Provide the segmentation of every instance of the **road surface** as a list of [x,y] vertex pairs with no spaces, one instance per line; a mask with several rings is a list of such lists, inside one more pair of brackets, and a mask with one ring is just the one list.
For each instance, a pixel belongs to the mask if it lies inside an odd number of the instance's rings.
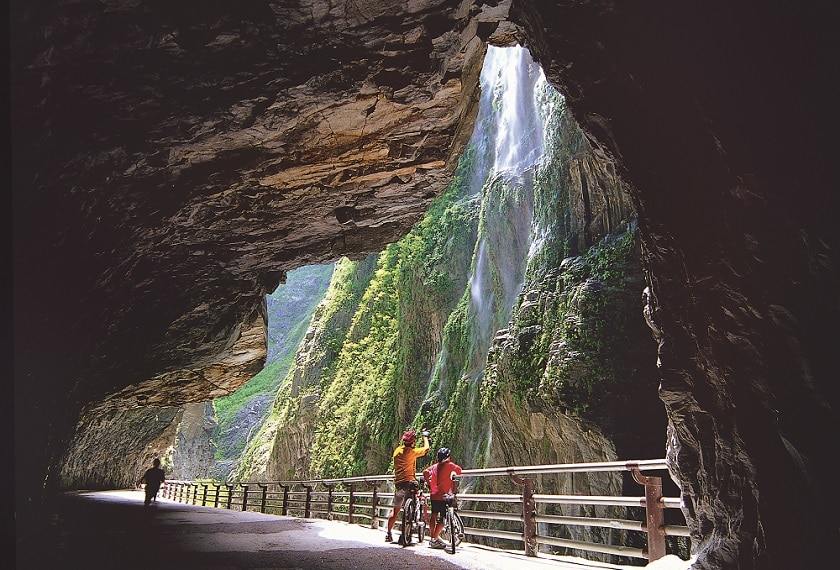
[[628,570],[635,567],[593,563],[573,558],[543,555],[532,559],[523,554],[465,544],[453,555],[428,547],[428,542],[406,548],[384,542],[384,532],[344,522],[295,518],[188,505],[164,499],[144,508],[142,490],[72,493],[57,499],[52,512],[37,530],[16,538],[17,568],[22,570],[52,568],[181,570],[186,569],[219,570],[246,569],[299,570],[356,570],[360,569],[441,570]]

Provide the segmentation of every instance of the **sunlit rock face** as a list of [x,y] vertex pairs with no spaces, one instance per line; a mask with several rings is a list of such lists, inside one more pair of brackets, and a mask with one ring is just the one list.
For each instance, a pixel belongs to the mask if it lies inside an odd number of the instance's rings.
[[[176,437],[184,412],[183,408],[174,406],[164,407],[147,406],[125,410],[104,410],[99,413],[88,415],[80,421],[59,472],[61,486],[70,489],[114,489],[133,488],[144,471],[151,467],[153,459],[164,457]],[[17,457],[22,456],[19,450]]]
[[175,407],[146,406],[123,410],[100,409],[95,413],[85,413],[79,422],[70,447],[60,470],[62,487],[73,489],[109,489],[134,487],[142,473],[151,466],[154,459],[160,458],[168,479],[192,480],[206,477],[213,463],[214,446],[210,440],[215,423],[211,402],[204,402]]
[[165,459],[167,465],[172,467],[167,470],[170,479],[190,480],[203,479],[207,478],[214,463],[216,446],[211,440],[216,423],[212,402],[185,404],[175,438],[174,444]]
[[[22,5],[15,13],[15,86],[16,184],[21,187],[19,209],[25,247],[20,253],[40,262],[21,264],[23,276],[41,288],[21,290],[21,301],[76,331],[78,336],[64,341],[66,359],[78,348],[89,387],[84,396],[95,397],[114,391],[113,371],[120,368],[123,386],[184,367],[200,368],[235,341],[259,310],[263,294],[276,286],[290,267],[373,251],[404,234],[446,182],[451,160],[470,131],[458,131],[472,97],[462,90],[462,77],[481,56],[478,42],[460,34],[470,15],[454,2],[365,2],[334,8],[323,2],[276,3],[254,8],[233,8],[211,3],[171,6],[162,3],[80,2],[54,10]],[[56,284],[38,269],[41,265],[60,278],[64,296],[51,295]]]
[[837,420],[839,367],[834,353],[840,344],[838,278],[837,192],[834,159],[838,123],[835,55],[839,40],[830,23],[838,20],[836,7],[794,11],[764,4],[715,2],[680,7],[670,2],[635,3],[596,1],[545,3],[534,0],[515,3],[512,19],[524,27],[529,48],[565,97],[578,122],[617,163],[621,174],[630,182],[639,214],[645,269],[650,286],[646,311],[659,344],[661,394],[669,419],[669,460],[686,496],[686,512],[699,556],[695,568],[824,568],[838,536],[832,450],[840,449]]

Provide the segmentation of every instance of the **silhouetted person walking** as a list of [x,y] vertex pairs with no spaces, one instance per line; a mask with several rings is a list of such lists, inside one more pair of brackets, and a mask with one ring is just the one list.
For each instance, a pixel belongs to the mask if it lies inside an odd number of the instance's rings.
[[152,500],[156,500],[156,496],[162,484],[165,480],[164,472],[160,467],[160,460],[156,458],[153,462],[153,467],[147,470],[143,475],[138,482],[138,485],[145,483],[145,498],[144,505],[148,506]]

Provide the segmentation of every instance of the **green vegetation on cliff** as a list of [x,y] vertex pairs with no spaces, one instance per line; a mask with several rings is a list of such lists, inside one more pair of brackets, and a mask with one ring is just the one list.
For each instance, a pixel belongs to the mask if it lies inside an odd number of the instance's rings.
[[426,392],[440,345],[444,324],[466,285],[465,267],[469,264],[475,242],[477,202],[465,195],[467,182],[464,176],[470,165],[469,152],[457,170],[454,180],[444,195],[434,202],[425,218],[403,239],[387,248],[380,258],[377,269],[361,301],[346,340],[331,372],[323,377],[316,432],[312,450],[312,473],[319,476],[335,477],[383,472],[389,468],[391,453],[400,433],[408,427],[423,427],[411,421]]
[[[257,430],[265,417],[268,404],[274,397],[279,385],[293,364],[296,350],[305,334],[311,317],[328,286],[333,272],[333,264],[302,267],[288,274],[285,283],[278,286],[272,294],[266,297],[266,311],[268,315],[267,331],[268,335],[266,367],[231,395],[213,401],[217,424],[213,436],[216,447],[216,462],[232,462],[240,457],[248,440]],[[222,468],[218,474],[225,474],[227,469]]]
[[[475,151],[471,148],[460,161],[452,182],[443,196],[434,201],[428,213],[406,237],[364,263],[372,264],[368,272],[359,273],[358,262],[343,260],[337,264],[330,288],[315,315],[296,362],[279,390],[268,419],[243,456],[236,478],[244,479],[257,472],[282,477],[293,475],[335,477],[387,471],[394,445],[400,433],[412,424],[416,411],[425,396],[441,344],[444,325],[467,285],[467,271],[476,241],[478,201],[467,195]],[[291,450],[291,446],[309,443],[307,449]]]
[[597,393],[605,388],[604,383],[615,381],[620,367],[615,357],[621,354],[631,332],[627,325],[629,311],[639,313],[638,307],[627,307],[628,285],[637,285],[639,276],[638,245],[633,230],[618,235],[606,237],[579,257],[565,259],[559,270],[551,272],[532,288],[529,298],[524,300],[527,310],[520,310],[509,333],[518,340],[502,361],[497,358],[494,364],[503,365],[501,371],[485,383],[483,400],[488,403],[504,388],[522,399],[539,398],[556,405],[562,405],[570,411],[583,412],[595,405]]
[[[478,118],[486,133],[474,137],[449,187],[408,235],[365,263],[371,264],[361,279],[358,262],[339,262],[327,298],[317,311],[291,371],[283,382],[263,431],[246,450],[238,476],[264,472],[269,478],[350,476],[387,472],[398,436],[406,428],[431,427],[434,446],[447,445],[463,465],[475,467],[506,461],[490,442],[506,439],[506,447],[528,449],[529,461],[541,462],[571,455],[558,449],[576,436],[548,439],[565,430],[598,431],[598,437],[580,437],[578,452],[594,459],[616,454],[608,436],[624,437],[621,426],[634,423],[628,414],[611,416],[620,403],[633,408],[637,397],[656,403],[655,392],[646,393],[655,374],[655,347],[641,315],[642,273],[631,205],[610,161],[593,151],[557,93],[547,87],[538,94],[546,137],[542,157],[521,170],[488,168],[496,143],[489,139],[502,129],[491,115]],[[548,425],[540,434],[524,432],[540,423]],[[499,414],[517,414],[522,421],[507,422]]]
[[283,379],[267,418],[254,438],[250,440],[233,475],[237,481],[261,477],[272,479],[284,479],[309,476],[309,455],[317,408],[314,404],[328,385],[327,381],[335,367],[335,361],[341,351],[355,314],[376,270],[379,255],[371,255],[359,262],[343,259],[336,263],[330,284],[322,301],[315,310],[308,330],[297,352],[294,365]]

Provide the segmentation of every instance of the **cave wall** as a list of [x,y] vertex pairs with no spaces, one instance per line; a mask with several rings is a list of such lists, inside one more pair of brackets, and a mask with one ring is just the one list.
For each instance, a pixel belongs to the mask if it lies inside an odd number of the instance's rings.
[[[124,414],[151,394],[172,406],[206,400],[212,390],[231,391],[261,365],[265,349],[234,350],[246,330],[261,331],[262,298],[293,268],[349,255],[358,258],[403,235],[443,187],[470,132],[482,40],[524,42],[562,93],[595,147],[612,159],[631,190],[639,217],[652,331],[659,343],[660,393],[670,421],[668,458],[682,485],[700,568],[820,568],[838,538],[830,451],[838,449],[836,346],[840,346],[835,173],[838,86],[836,68],[838,7],[827,2],[795,7],[756,2],[628,3],[606,0],[484,2],[429,0],[329,3],[316,0],[259,3],[80,1],[59,4],[13,0],[10,19],[13,188],[16,482],[19,525],[34,500],[60,485],[59,469],[80,411],[110,399],[101,414]],[[217,386],[203,374],[227,351],[239,365],[230,385]]]
[[[185,408],[176,406],[164,407],[146,406],[123,410],[104,410],[100,413],[88,415],[78,423],[67,452],[59,470],[61,488],[74,489],[118,489],[133,488],[143,473],[150,467],[155,458],[164,459],[176,438]],[[164,469],[170,472],[166,461],[162,461]],[[23,451],[17,449],[16,460]]]
[[13,179],[14,231],[16,470],[19,505],[25,506],[59,487],[58,470],[77,422],[93,422],[138,406],[181,405],[230,393],[261,369],[265,357],[264,294],[273,290],[289,270],[304,265],[365,256],[406,233],[445,185],[470,132],[474,90],[483,52],[470,3],[450,0],[366,1],[335,5],[319,1],[245,3],[234,7],[218,1],[166,3],[84,0],[68,3],[14,1],[11,11]]
[[694,545],[701,550],[695,568],[822,568],[839,533],[829,514],[837,510],[828,450],[838,449],[838,366],[830,356],[840,343],[836,324],[840,305],[837,293],[838,232],[832,213],[837,205],[832,162],[837,121],[836,34],[829,28],[838,16],[836,7],[824,3],[801,10],[755,2],[716,2],[675,6],[668,2],[648,2],[635,6],[607,1],[542,3],[518,1],[511,18],[525,28],[528,47],[566,98],[578,121],[604,151],[616,158],[638,208],[648,292],[650,324],[659,343],[660,393],[669,417],[669,458],[674,475],[681,481]]

